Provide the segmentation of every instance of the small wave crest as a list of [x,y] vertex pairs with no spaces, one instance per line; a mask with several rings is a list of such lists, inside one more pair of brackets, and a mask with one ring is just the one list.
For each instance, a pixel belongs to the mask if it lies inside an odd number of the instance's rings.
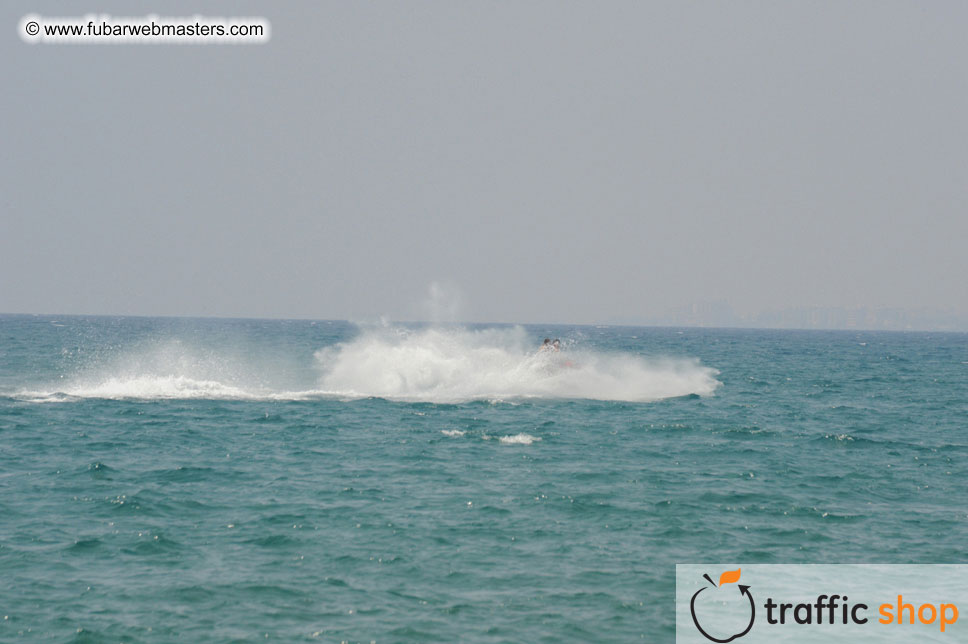
[[500,443],[506,445],[530,445],[535,442],[543,440],[539,437],[537,437],[524,433],[518,433],[520,434],[503,436],[499,440]]
[[378,397],[396,400],[449,403],[473,400],[505,400],[519,398],[566,398],[614,401],[645,402],[693,394],[710,395],[719,385],[716,370],[699,364],[697,360],[668,358],[651,360],[628,353],[605,353],[573,346],[562,352],[536,352],[533,338],[522,328],[496,328],[477,330],[435,327],[418,330],[391,327],[364,330],[357,338],[316,351],[316,358],[322,373],[320,388],[323,393],[347,397]]

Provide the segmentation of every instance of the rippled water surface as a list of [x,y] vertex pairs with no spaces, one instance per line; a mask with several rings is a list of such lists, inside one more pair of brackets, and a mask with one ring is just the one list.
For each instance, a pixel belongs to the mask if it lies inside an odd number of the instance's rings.
[[[387,327],[364,329],[337,322],[3,316],[0,327],[0,639],[74,642],[247,641],[508,642],[673,641],[675,562],[742,560],[760,562],[963,562],[968,519],[964,498],[968,475],[968,335],[950,334],[562,327]],[[566,348],[555,356],[534,353],[544,336],[561,338]]]

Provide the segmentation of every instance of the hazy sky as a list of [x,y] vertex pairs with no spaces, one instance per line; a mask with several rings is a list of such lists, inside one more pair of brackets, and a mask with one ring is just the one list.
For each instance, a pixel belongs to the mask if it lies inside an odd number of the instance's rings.
[[[337,318],[419,318],[432,281],[461,294],[460,318],[484,321],[586,322],[650,317],[689,302],[725,300],[741,313],[793,306],[938,307],[968,317],[968,4],[961,2],[361,2],[51,3],[3,2],[0,65],[3,90],[0,129],[0,311]],[[92,12],[131,15],[266,16],[273,28],[269,44],[247,46],[27,45],[16,28],[23,14],[78,16]]]

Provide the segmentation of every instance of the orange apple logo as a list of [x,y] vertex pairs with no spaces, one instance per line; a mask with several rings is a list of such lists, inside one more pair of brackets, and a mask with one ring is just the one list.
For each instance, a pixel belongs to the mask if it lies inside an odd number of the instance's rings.
[[[702,575],[710,584],[702,587],[693,595],[690,604],[690,611],[694,624],[701,634],[709,640],[720,644],[724,644],[746,635],[752,628],[755,617],[755,603],[747,585],[738,584],[739,596],[729,592],[733,588],[729,586],[724,589],[725,585],[738,582],[741,574],[741,568],[733,571],[725,571],[720,576],[719,585],[715,584],[708,575]],[[731,635],[720,633],[707,622],[705,629],[697,615],[697,605],[699,614],[705,613],[702,608],[704,603],[719,602],[736,604],[735,610],[747,610],[743,595],[748,601],[749,620],[744,630]],[[705,619],[709,619],[708,614]]]

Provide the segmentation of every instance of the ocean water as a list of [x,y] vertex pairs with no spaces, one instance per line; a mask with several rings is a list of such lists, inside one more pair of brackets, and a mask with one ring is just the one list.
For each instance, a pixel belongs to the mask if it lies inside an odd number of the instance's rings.
[[[673,642],[675,563],[738,560],[765,563],[961,563],[968,534],[968,334],[835,332],[548,326],[358,326],[340,322],[21,316],[0,316],[0,641],[111,642],[344,642]],[[535,353],[543,337],[562,338],[562,353]]]

